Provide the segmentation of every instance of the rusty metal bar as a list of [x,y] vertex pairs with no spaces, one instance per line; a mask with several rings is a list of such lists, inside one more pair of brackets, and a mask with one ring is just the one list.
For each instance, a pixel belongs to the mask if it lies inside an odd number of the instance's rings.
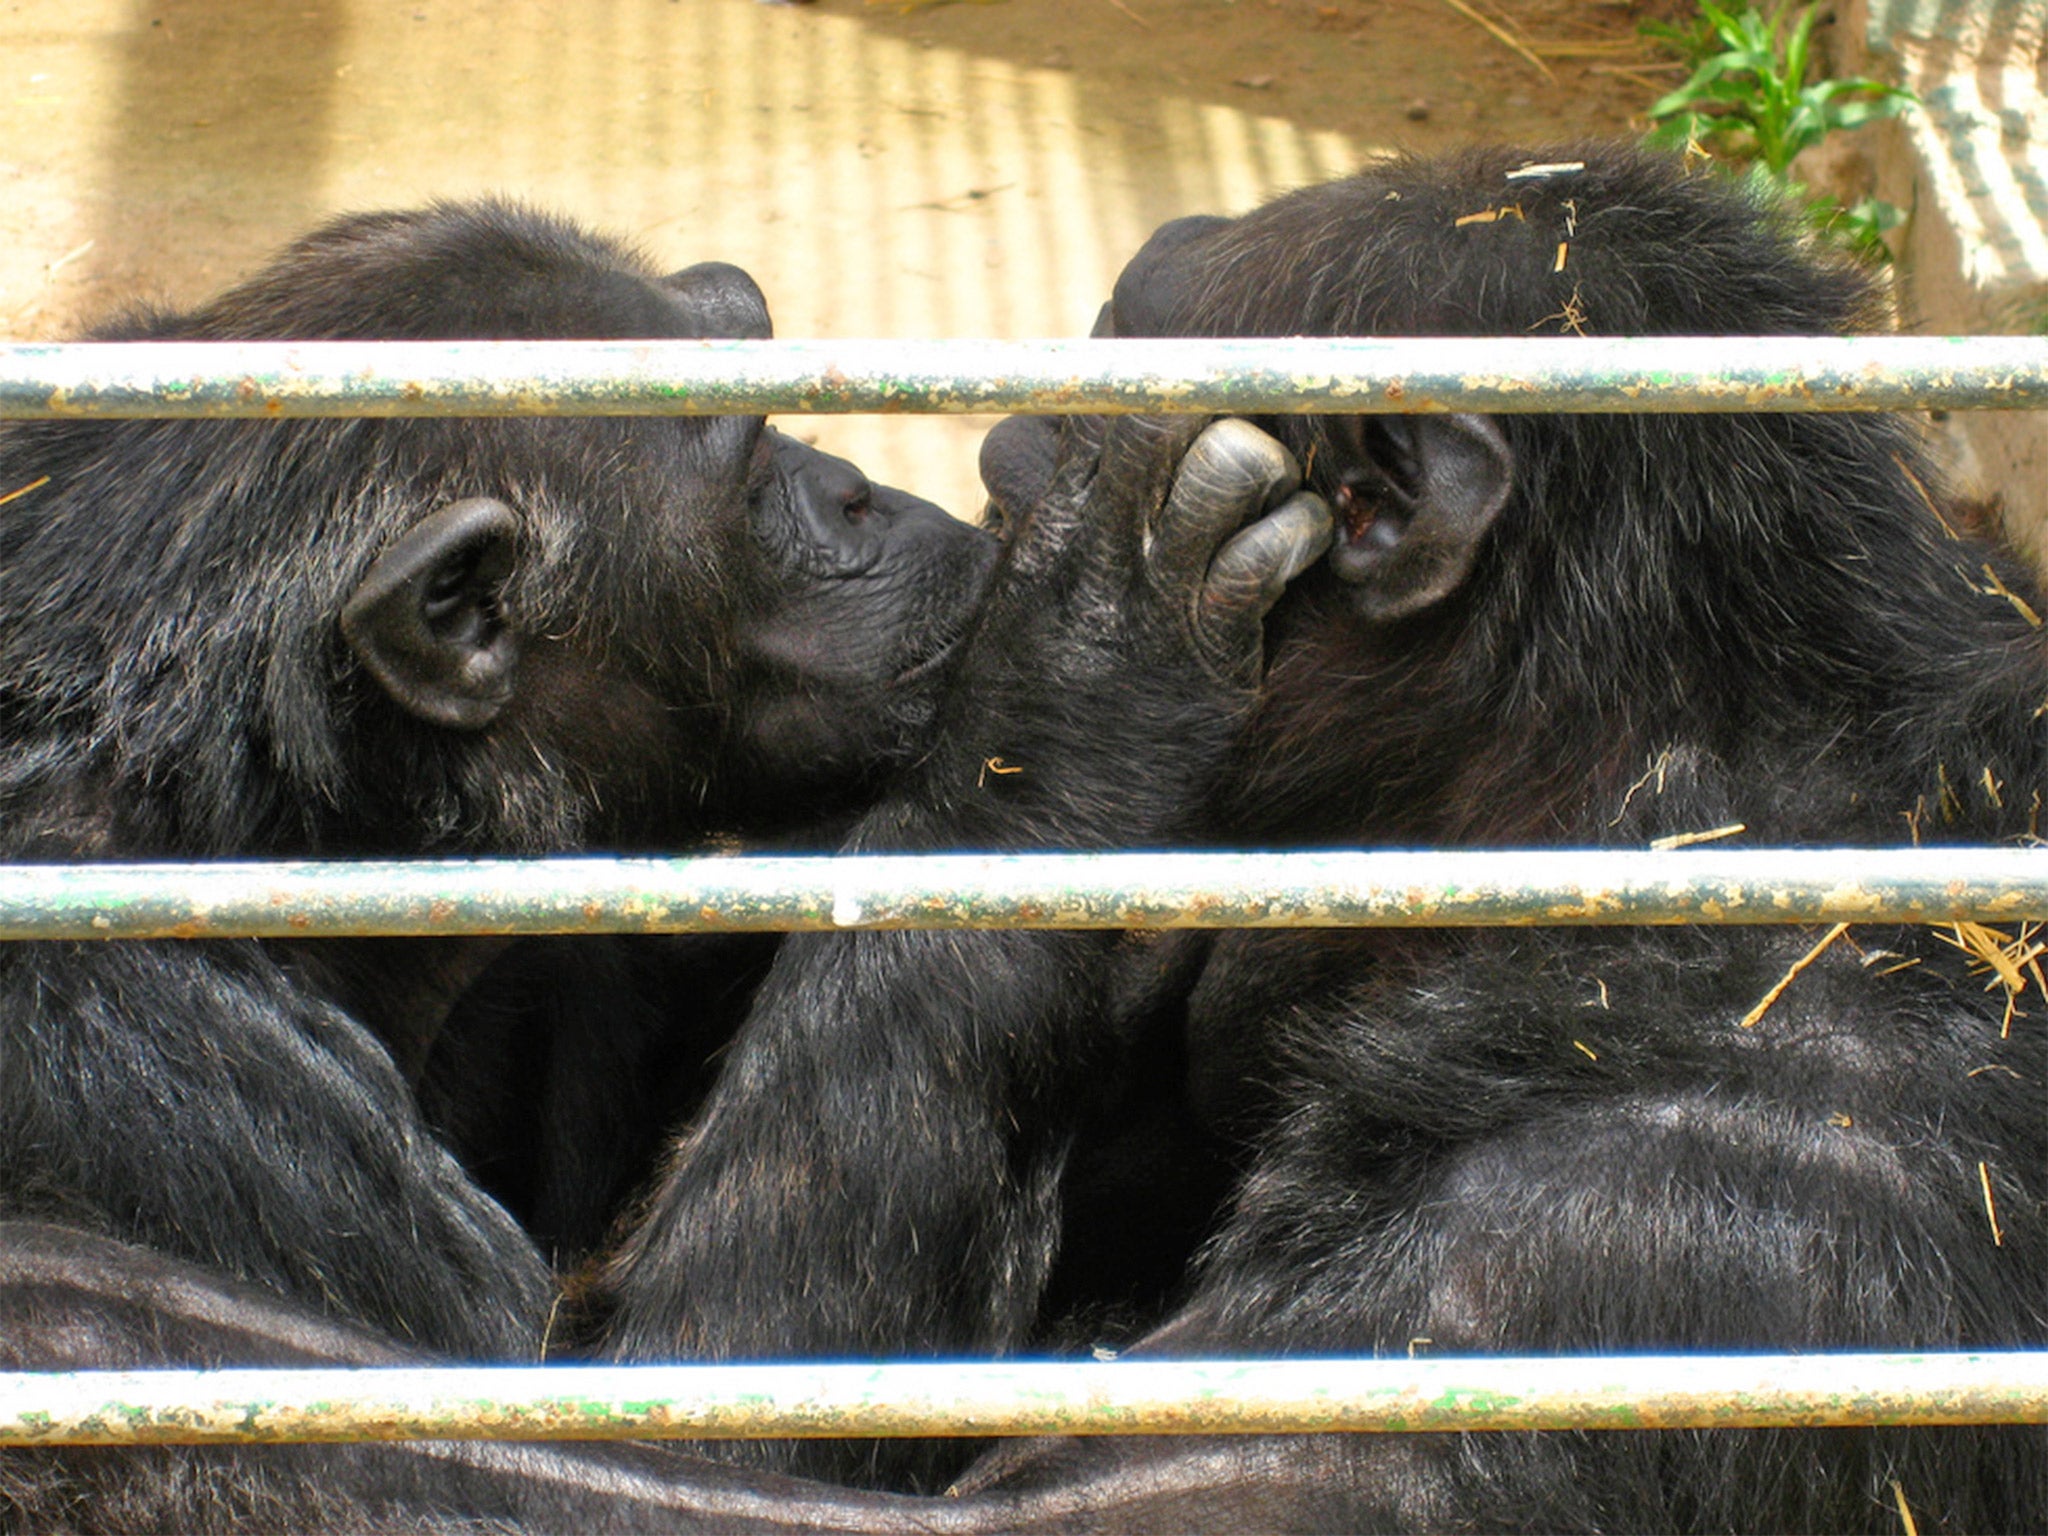
[[1174,928],[2010,921],[2048,917],[2048,849],[1953,848],[1818,850],[1753,849],[1230,853],[964,854],[834,857],[575,858],[404,862],[0,865],[0,939],[157,938],[981,928],[1165,929]]
[[495,1367],[102,1372],[0,1375],[0,1445],[106,1445],[488,1438],[523,1440],[953,1435],[1394,1432],[2048,1423],[2048,1351],[1975,1354],[1171,1361]]
[[675,415],[746,413],[1177,412],[1782,412],[1922,408],[2048,407],[2048,337],[1882,337],[1527,338],[1281,338],[1252,340],[240,342],[27,343],[0,345],[0,418]]

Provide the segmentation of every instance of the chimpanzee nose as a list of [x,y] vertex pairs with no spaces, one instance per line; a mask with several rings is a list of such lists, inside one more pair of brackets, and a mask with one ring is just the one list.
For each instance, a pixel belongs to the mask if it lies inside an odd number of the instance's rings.
[[789,541],[793,556],[815,574],[827,577],[863,575],[883,566],[915,564],[910,551],[923,551],[914,559],[958,559],[975,568],[992,568],[999,543],[989,532],[951,516],[940,507],[892,487],[874,485],[854,465],[768,428],[765,436],[779,501],[788,514],[779,536]]
[[849,574],[873,564],[884,548],[893,514],[877,505],[871,484],[855,465],[769,429],[774,439],[772,464],[797,525],[794,531],[810,547],[811,563]]

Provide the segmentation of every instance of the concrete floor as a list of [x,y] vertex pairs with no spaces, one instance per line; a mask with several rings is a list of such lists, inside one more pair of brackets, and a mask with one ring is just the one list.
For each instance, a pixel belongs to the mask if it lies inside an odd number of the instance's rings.
[[[994,3],[706,0],[8,0],[0,4],[0,336],[57,337],[135,297],[189,302],[245,273],[281,242],[333,213],[485,192],[509,193],[634,238],[664,263],[736,260],[762,281],[782,336],[1028,336],[1083,333],[1123,261],[1159,221],[1188,212],[1241,210],[1282,188],[1344,172],[1373,149],[1620,132],[1672,79],[1635,35],[1640,5],[1579,0],[1492,0],[1525,54],[1442,0],[998,0]],[[804,422],[805,434],[960,511],[975,508],[977,421],[849,418]]]

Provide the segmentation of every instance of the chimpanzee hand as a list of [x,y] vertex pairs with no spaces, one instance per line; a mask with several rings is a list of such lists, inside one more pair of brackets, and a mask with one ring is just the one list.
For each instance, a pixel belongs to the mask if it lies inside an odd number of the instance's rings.
[[[610,1349],[621,1358],[939,1355],[1008,1351],[1030,1334],[1056,1249],[1065,1161],[1077,1124],[1114,1096],[1127,1062],[1107,992],[1115,935],[1016,931],[968,935],[915,932],[793,934],[783,942],[705,1107],[593,1295],[612,1312]],[[1187,823],[1258,683],[1262,617],[1285,585],[1327,545],[1330,519],[1276,442],[1244,423],[1124,421],[1000,427],[983,460],[1011,536],[978,629],[965,644],[933,754],[854,830],[847,851],[1110,845],[1167,841]],[[930,1447],[811,1442],[730,1452],[834,1477],[905,1477],[947,1455]]]
[[1244,421],[1125,418],[1014,418],[997,426],[984,446],[981,467],[1010,546],[961,666],[941,750],[930,760],[935,789],[958,814],[961,830],[1000,842],[1123,843],[1170,838],[1227,749],[1259,680],[1262,619],[1287,583],[1326,550],[1330,513],[1318,496],[1298,491],[1299,471],[1282,445]]

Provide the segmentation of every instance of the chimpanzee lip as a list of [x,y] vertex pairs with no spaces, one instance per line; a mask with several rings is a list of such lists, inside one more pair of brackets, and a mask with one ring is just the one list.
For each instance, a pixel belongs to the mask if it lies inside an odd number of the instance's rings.
[[978,601],[963,606],[956,623],[946,626],[943,636],[928,648],[916,653],[911,661],[896,673],[890,681],[891,687],[919,684],[952,661],[963,646],[980,606]]
[[945,665],[960,648],[960,637],[957,636],[942,643],[933,650],[913,661],[895,674],[891,681],[891,686],[902,686],[920,682]]

